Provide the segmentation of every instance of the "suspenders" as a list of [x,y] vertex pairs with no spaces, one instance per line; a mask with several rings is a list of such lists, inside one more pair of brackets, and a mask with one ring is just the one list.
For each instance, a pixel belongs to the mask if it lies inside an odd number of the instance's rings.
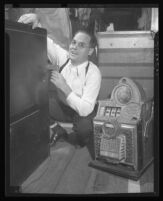
[[[66,59],[68,60],[59,68],[59,73],[61,73],[61,72],[65,66],[66,66],[70,59]],[[90,64],[89,61],[86,67],[85,75],[85,77],[88,71],[89,65]]]
[[90,64],[89,61],[86,67],[85,75],[85,77],[88,71],[89,65]]
[[66,65],[69,61],[69,59],[67,59],[67,60],[59,69],[59,73],[61,73],[61,72]]

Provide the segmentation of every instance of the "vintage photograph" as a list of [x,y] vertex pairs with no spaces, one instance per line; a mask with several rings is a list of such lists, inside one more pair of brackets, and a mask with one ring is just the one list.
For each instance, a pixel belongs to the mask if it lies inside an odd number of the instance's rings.
[[62,7],[57,5],[45,6],[34,6],[4,4],[5,51],[5,83],[6,88],[5,97],[7,101],[5,107],[7,124],[5,143],[6,148],[5,159],[6,168],[5,175],[5,188],[6,196],[42,196],[95,196],[99,195],[103,196],[136,194],[140,196],[144,194],[158,195],[159,170],[158,163],[157,143],[159,135],[158,130],[158,96],[159,52],[159,5],[134,4],[114,5],[110,4],[102,5],[69,5]]

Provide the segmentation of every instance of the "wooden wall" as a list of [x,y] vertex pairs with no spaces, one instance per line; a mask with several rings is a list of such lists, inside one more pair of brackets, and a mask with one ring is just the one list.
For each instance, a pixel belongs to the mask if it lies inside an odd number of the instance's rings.
[[118,82],[121,77],[125,76],[135,80],[142,86],[146,93],[146,96],[149,98],[153,97],[154,83],[154,41],[149,31],[143,32],[145,31],[133,32],[124,32],[100,32],[97,34],[99,47],[99,52],[98,56],[99,68],[102,74],[102,83],[100,92],[99,99],[104,99],[108,97],[114,87]]

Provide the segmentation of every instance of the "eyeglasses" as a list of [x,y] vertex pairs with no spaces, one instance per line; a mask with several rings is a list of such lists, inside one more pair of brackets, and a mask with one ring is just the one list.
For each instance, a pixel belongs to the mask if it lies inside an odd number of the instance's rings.
[[90,47],[83,42],[77,42],[76,40],[72,40],[71,45],[75,46],[75,45],[79,46],[77,47],[81,49],[88,47]]

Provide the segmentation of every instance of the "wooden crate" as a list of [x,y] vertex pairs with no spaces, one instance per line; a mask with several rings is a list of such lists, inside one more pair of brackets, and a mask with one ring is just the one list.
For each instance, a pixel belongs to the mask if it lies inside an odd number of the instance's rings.
[[140,83],[145,91],[148,99],[149,98],[153,97],[154,83],[154,39],[149,31],[137,31],[137,32],[120,31],[118,32],[100,32],[97,34],[99,49],[98,59],[99,64],[99,68],[102,74],[102,83],[100,92],[99,99],[103,99],[108,97],[108,96],[112,91],[114,87],[118,82],[119,79],[124,76],[129,77]]

